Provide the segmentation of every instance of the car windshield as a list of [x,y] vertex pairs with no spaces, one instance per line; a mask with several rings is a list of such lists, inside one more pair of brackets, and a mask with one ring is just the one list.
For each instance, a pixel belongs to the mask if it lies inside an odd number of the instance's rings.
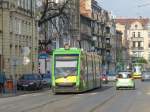
[[120,73],[119,75],[118,73],[118,78],[131,78],[131,73]]
[[113,73],[109,73],[108,76],[115,76],[117,74]]
[[22,79],[25,80],[35,80],[36,78],[36,76],[31,74],[27,74],[29,75],[22,75],[24,76],[20,78]]

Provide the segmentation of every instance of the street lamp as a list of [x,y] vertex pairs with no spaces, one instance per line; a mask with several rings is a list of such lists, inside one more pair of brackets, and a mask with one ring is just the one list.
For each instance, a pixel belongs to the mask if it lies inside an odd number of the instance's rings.
[[107,60],[108,72],[109,73],[110,66],[109,68],[109,66],[112,59],[112,55],[111,54],[107,54],[106,60]]

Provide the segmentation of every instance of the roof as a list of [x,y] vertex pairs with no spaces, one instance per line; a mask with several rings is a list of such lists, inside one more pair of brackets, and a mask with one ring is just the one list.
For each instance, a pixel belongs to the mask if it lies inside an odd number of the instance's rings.
[[56,54],[59,54],[64,53],[62,54],[67,53],[80,53],[81,51],[81,49],[75,48],[71,48],[67,49],[63,48],[59,48],[53,51],[55,52],[52,53]]
[[144,26],[149,23],[149,19],[147,18],[139,18],[141,19],[133,18],[123,18],[119,19],[115,19],[116,24],[117,23],[121,23],[120,24],[124,25],[128,24],[129,25],[133,23],[134,22],[138,21],[139,22]]

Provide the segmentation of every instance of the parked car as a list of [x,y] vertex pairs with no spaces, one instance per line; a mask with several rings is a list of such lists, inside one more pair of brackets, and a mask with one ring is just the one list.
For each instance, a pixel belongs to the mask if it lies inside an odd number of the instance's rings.
[[19,79],[17,83],[17,89],[21,90],[25,89],[32,90],[42,89],[43,85],[42,78],[39,74],[23,74]]
[[150,80],[150,71],[143,71],[142,74],[141,82],[142,81]]
[[113,75],[112,73],[107,75],[108,81],[115,81],[116,79],[116,74],[114,73]]
[[102,74],[101,79],[102,82],[106,84],[107,82],[108,84],[108,78],[106,74]]
[[48,86],[51,87],[51,75],[49,74],[42,74],[42,78],[43,84],[44,86]]
[[133,77],[132,79],[132,75],[131,72],[125,71],[121,72],[119,72],[116,79],[116,88],[117,90],[121,88],[130,88],[135,89],[135,83]]

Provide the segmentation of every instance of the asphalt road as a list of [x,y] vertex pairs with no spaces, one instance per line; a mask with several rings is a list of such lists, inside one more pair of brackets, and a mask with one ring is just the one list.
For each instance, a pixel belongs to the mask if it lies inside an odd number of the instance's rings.
[[69,94],[53,95],[50,90],[42,92],[29,94],[21,95],[16,97],[2,98],[0,100],[0,112],[150,112],[150,81],[146,82],[136,81],[136,90],[115,90],[114,84],[110,83],[104,86],[100,89],[98,89],[84,93],[80,94]]

